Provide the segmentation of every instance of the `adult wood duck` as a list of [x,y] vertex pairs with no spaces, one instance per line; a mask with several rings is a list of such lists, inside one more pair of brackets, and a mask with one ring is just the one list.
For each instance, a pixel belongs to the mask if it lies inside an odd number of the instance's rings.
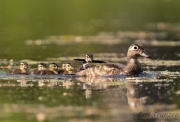
[[29,74],[29,70],[28,67],[29,67],[27,62],[22,62],[21,61],[20,66],[18,69],[14,69],[9,71],[9,74]]
[[56,63],[52,63],[49,65],[49,69],[41,70],[36,73],[39,75],[52,75],[59,74],[58,69],[59,71],[59,65]]
[[93,59],[93,54],[92,53],[88,53],[85,55],[85,59],[73,59],[77,61],[82,61],[82,65],[79,67],[77,71],[83,70],[89,67],[94,66],[93,63],[108,63],[106,61],[96,60]]
[[128,48],[127,55],[127,65],[124,67],[119,67],[118,65],[112,64],[107,64],[109,63],[104,64],[100,64],[86,69],[78,72],[75,74],[78,76],[86,76],[90,77],[103,76],[112,76],[122,74],[124,74],[128,76],[138,76],[142,71],[140,64],[139,64],[137,59],[141,56],[148,58],[150,58],[151,57],[147,54],[146,53],[143,46],[140,44],[133,44]]
[[59,71],[59,74],[73,74],[75,72],[74,69],[74,68],[71,63],[63,63],[62,65],[62,69],[59,69],[58,73]]
[[38,66],[39,67],[35,69],[30,72],[30,74],[39,74],[41,72],[39,71],[46,70],[46,64],[44,63],[39,63]]

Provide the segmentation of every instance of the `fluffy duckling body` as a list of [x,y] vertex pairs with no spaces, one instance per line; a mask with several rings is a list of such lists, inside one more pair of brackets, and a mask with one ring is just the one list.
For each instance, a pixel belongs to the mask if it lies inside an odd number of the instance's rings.
[[46,70],[46,64],[44,63],[39,63],[38,66],[38,68],[37,68],[33,70],[32,70],[30,74],[39,74],[39,71]]
[[49,65],[49,69],[40,70],[36,73],[39,75],[54,75],[59,74],[58,69],[59,71],[59,65],[56,63],[52,63]]
[[21,61],[20,66],[18,69],[14,69],[9,71],[9,74],[29,74],[29,70],[28,67],[29,67],[27,62],[22,62]]
[[102,64],[87,68],[87,69],[77,72],[76,75],[79,76],[95,77],[100,76],[113,76],[117,75],[122,74],[129,76],[138,76],[142,71],[140,64],[139,64],[137,59],[141,56],[148,58],[150,58],[151,57],[147,54],[146,53],[143,46],[140,44],[133,44],[128,48],[127,55],[127,65],[124,67],[120,67],[114,64]]
[[74,68],[71,63],[63,63],[62,65],[62,69],[59,69],[59,74],[73,74],[75,72],[74,69]]

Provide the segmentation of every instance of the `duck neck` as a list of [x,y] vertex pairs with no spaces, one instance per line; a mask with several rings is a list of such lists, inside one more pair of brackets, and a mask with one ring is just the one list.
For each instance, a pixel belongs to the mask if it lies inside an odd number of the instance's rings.
[[135,76],[141,72],[142,72],[142,70],[138,62],[137,58],[129,58],[129,60],[127,62],[127,66],[126,66],[122,69],[123,73],[125,73],[127,75],[131,76]]
[[138,64],[138,62],[137,58],[129,58],[127,61],[127,65],[129,63],[133,63]]

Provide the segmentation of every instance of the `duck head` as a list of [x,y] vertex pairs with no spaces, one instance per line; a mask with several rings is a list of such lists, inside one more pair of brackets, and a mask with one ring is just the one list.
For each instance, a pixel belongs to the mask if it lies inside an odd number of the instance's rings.
[[140,44],[133,44],[128,48],[127,57],[127,61],[130,62],[136,62],[139,57],[142,56],[147,58],[151,58],[150,57],[145,51],[144,47]]

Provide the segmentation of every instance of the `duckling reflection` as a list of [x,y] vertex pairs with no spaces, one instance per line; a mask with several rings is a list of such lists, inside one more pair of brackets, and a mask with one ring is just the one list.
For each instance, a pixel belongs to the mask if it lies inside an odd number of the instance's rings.
[[48,87],[55,87],[60,85],[60,81],[55,79],[41,79],[43,80],[38,80],[38,86],[41,87],[47,86]]
[[71,80],[73,79],[66,79],[62,82],[62,86],[67,89],[73,88],[72,87],[76,84]]
[[9,74],[27,74],[25,75],[29,74],[29,67],[27,62],[21,62],[19,68],[15,69],[9,71]]
[[23,87],[27,87],[28,85],[26,80],[20,80],[20,86]]
[[22,77],[20,76],[18,80],[17,78],[17,83],[19,83],[15,85],[18,86],[25,87],[34,86],[34,83],[33,85],[31,81],[30,83],[30,81],[25,78],[27,77]]

